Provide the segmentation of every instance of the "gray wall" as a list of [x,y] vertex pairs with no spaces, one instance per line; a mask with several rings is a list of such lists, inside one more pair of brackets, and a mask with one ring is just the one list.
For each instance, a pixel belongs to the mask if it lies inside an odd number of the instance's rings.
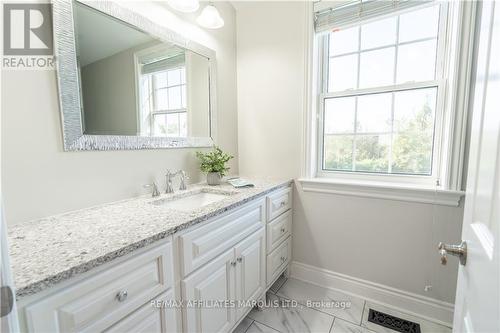
[[[12,224],[103,203],[127,198],[144,193],[142,185],[154,179],[163,186],[165,169],[185,169],[192,177],[193,182],[199,180],[198,164],[193,149],[92,152],[63,152],[62,140],[55,72],[42,70],[32,71],[2,71],[2,120],[1,124],[2,190],[7,223]],[[237,155],[236,72],[235,15],[234,8],[228,3],[217,3],[226,24],[224,28],[210,32],[197,26],[192,15],[180,16],[169,11],[165,3],[155,2],[122,2],[122,4],[141,12],[160,24],[164,24],[217,51],[218,83],[218,144],[233,155]],[[238,172],[237,161],[233,159],[231,172]]]
[[208,136],[210,131],[209,116],[210,100],[209,91],[209,62],[206,58],[193,52],[188,51],[186,53],[187,107],[188,107],[187,116],[188,136],[201,137]]
[[[304,193],[297,183],[294,201],[293,257],[296,261],[444,301],[453,302],[455,293],[457,270],[456,260],[445,267],[440,266],[435,244],[439,241],[459,242],[463,211],[462,207],[457,208],[388,200],[316,193]],[[239,2],[235,4],[237,11],[238,102],[240,174],[250,175],[300,178],[302,149],[301,137],[303,129],[305,68],[306,34],[305,24],[306,6],[304,2]],[[433,288],[429,293],[424,292],[424,286],[433,283]]]
[[83,102],[85,122],[85,133],[89,134],[114,135],[136,135],[138,132],[138,119],[135,81],[136,79],[134,59],[134,53],[141,47],[136,47],[121,52],[89,64],[81,68],[81,76],[83,95]]

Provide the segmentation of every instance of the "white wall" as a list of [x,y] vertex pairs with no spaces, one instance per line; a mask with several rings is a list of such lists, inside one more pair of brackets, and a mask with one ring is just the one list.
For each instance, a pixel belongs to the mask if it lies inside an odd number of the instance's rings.
[[[295,193],[294,206],[293,259],[300,262],[448,302],[454,300],[457,266],[454,260],[447,267],[440,267],[435,244],[439,241],[459,242],[463,209],[397,201],[315,193],[303,193],[298,185]],[[305,33],[306,4],[302,2],[239,2],[235,4],[237,11],[237,24],[239,159],[241,174],[300,177],[300,168],[304,86],[305,52],[306,48]],[[424,286],[433,283],[433,288],[429,293],[424,292]]]
[[210,100],[209,91],[209,64],[207,58],[190,51],[185,53],[186,65],[187,101],[187,124],[188,136],[196,136],[200,137],[207,136],[210,131],[209,114],[209,104]]
[[303,65],[304,61],[304,46],[302,42],[304,35],[305,4],[300,2],[236,2],[237,11],[238,132],[239,158],[240,174],[291,177],[297,177],[300,170],[299,158],[302,127],[301,123],[304,83]]
[[[142,185],[155,179],[163,186],[165,169],[185,169],[197,182],[200,178],[194,153],[197,149],[90,152],[63,152],[55,71],[2,71],[1,107],[2,115],[1,133],[2,139],[2,191],[7,223],[12,224],[63,212],[130,197],[144,192]],[[216,2],[226,23],[223,29],[212,31],[199,28],[194,22],[195,15],[178,15],[171,13],[165,3],[140,1],[123,3],[147,15],[152,19],[173,29],[215,50],[217,54],[218,80],[218,144],[233,155],[237,155],[236,70],[235,19],[234,8],[228,3]],[[237,160],[231,163],[232,172],[237,172]]]

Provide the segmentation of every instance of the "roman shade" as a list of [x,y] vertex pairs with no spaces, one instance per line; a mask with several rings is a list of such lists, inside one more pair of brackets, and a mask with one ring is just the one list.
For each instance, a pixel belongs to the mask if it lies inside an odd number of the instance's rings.
[[331,31],[345,26],[359,24],[360,22],[383,16],[388,16],[397,12],[414,7],[423,5],[434,2],[430,0],[353,0],[351,1],[319,1],[314,4],[315,20],[315,29],[317,33]]
[[147,63],[143,63],[141,67],[141,74],[149,74],[162,71],[184,65],[185,63],[185,56],[183,52],[182,54],[164,59],[160,59],[152,61]]

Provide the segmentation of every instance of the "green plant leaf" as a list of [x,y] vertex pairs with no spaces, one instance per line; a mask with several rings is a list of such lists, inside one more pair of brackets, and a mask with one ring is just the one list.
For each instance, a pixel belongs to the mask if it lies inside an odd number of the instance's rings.
[[214,146],[212,151],[206,153],[200,152],[196,152],[196,156],[200,161],[200,170],[207,173],[214,172],[218,173],[222,178],[230,168],[225,165],[231,159],[235,157],[231,155],[224,152],[218,147]]

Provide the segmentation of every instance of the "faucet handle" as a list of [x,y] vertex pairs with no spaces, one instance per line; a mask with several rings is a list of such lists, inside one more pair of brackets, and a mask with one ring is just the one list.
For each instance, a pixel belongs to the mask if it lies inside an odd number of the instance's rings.
[[150,184],[143,185],[144,188],[151,188],[152,190],[152,197],[155,197],[160,196],[160,193],[157,186],[155,182],[153,182]]

